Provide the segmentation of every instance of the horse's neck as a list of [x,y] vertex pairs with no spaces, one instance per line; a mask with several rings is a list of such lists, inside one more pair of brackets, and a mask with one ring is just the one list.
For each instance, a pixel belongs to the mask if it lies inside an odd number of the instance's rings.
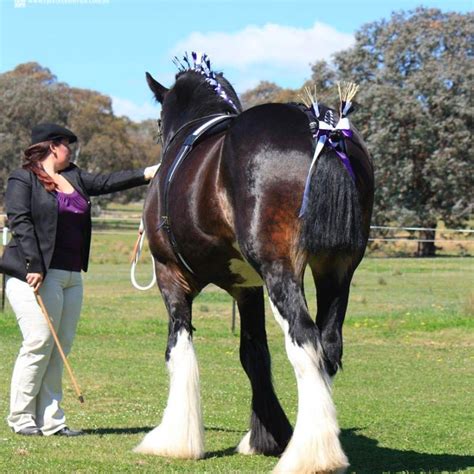
[[194,121],[196,122],[200,120],[205,120],[207,117],[219,115],[223,115],[227,113],[225,108],[218,104],[214,107],[208,107],[204,110],[201,110],[196,112],[192,112],[186,115],[187,120],[183,120],[183,124],[187,122],[188,123]]
[[[227,113],[221,109],[216,109],[215,111],[209,110],[203,113],[203,112],[194,114],[186,115],[178,120],[176,120],[173,126],[173,137],[179,134],[181,137],[181,132],[185,130],[190,133],[211,118],[220,115],[224,115]],[[174,139],[171,137],[170,141]]]

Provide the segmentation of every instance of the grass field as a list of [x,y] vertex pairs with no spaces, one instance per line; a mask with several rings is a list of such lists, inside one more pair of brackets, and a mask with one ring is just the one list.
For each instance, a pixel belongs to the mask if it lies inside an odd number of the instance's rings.
[[[149,429],[158,424],[166,402],[168,382],[164,361],[167,326],[167,316],[158,290],[139,293],[130,286],[126,259],[132,238],[120,239],[113,235],[94,240],[92,269],[84,276],[86,292],[83,315],[70,359],[86,399],[84,406],[76,401],[69,381],[65,379],[65,407],[71,428],[85,428],[87,436],[74,439],[53,438],[30,439],[13,435],[4,422],[0,424],[0,472],[269,472],[276,463],[274,457],[236,455],[233,450],[248,428],[250,396],[249,384],[240,366],[238,355],[238,335],[230,333],[231,299],[216,287],[209,287],[194,303],[195,345],[200,365],[207,457],[200,461],[179,461],[133,454],[131,450]],[[472,375],[473,357],[473,280],[474,260],[469,258],[442,258],[431,260],[369,258],[363,262],[354,280],[345,328],[344,371],[337,376],[334,389],[343,446],[351,463],[349,472],[366,473],[399,472],[474,472]],[[289,419],[294,422],[296,414],[296,383],[285,353],[282,334],[268,311],[267,324],[276,390]],[[7,311],[0,315],[0,412],[2,419],[7,415],[10,374],[21,341],[13,315],[7,305]],[[314,291],[307,280],[307,294],[313,315],[315,311]],[[142,266],[144,280],[149,276],[150,267],[147,261]]]

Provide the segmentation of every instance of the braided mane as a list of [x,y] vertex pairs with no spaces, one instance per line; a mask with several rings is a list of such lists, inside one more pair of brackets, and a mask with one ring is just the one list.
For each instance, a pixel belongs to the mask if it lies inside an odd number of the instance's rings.
[[[173,61],[179,70],[176,76],[176,84],[181,88],[186,85],[192,93],[200,95],[200,104],[205,108],[207,103],[212,101],[215,105],[215,99],[218,98],[227,105],[230,113],[241,113],[242,107],[235,91],[228,81],[224,78],[223,74],[212,70],[209,57],[205,54],[191,52],[191,59],[187,52],[180,61],[176,56]],[[202,92],[211,90],[213,91],[215,95],[206,97]]]

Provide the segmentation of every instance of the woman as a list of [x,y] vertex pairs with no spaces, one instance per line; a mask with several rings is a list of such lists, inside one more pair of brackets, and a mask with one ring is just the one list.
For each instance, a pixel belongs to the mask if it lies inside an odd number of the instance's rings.
[[83,433],[67,428],[64,412],[61,408],[63,363],[34,293],[39,292],[55,328],[65,354],[70,352],[80,314],[83,294],[81,270],[87,271],[91,237],[91,217],[89,196],[104,194],[143,185],[155,175],[157,166],[142,169],[102,174],[87,173],[70,162],[70,144],[78,140],[71,131],[56,124],[41,124],[33,128],[31,146],[25,150],[22,169],[14,170],[8,180],[5,205],[12,238],[4,253],[0,267],[7,275],[6,294],[15,314],[23,337],[23,341],[12,375],[10,413],[7,419],[9,425],[15,433],[32,436],[51,435],[76,436]]

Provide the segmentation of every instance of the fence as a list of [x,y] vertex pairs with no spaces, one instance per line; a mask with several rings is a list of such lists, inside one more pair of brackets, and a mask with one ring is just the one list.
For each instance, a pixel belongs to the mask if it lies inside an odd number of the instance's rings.
[[[379,308],[383,311],[389,310],[397,314],[410,314],[416,306],[445,308],[453,313],[463,311],[464,306],[472,309],[474,299],[472,295],[474,260],[469,258],[412,259],[385,258],[413,255],[418,243],[427,239],[419,239],[419,233],[430,229],[416,227],[372,226],[368,256],[362,263],[355,276],[351,293],[351,314],[356,317],[367,317]],[[133,293],[129,278],[130,267],[129,260],[136,237],[140,216],[126,219],[113,217],[94,218],[94,227],[91,257],[91,264],[106,268],[114,275],[122,291]],[[474,229],[442,229],[437,229],[434,241],[438,247],[442,247],[440,256],[449,256],[466,257],[474,254]],[[149,282],[152,272],[149,251],[145,249],[136,275],[139,283],[144,284]],[[311,314],[315,314],[315,289],[308,274],[308,285],[304,288],[311,310]],[[210,285],[205,291],[210,293],[222,291]],[[7,240],[7,232],[3,231],[3,245]],[[98,271],[98,266],[91,272],[92,276]],[[232,321],[235,325],[235,307]],[[2,311],[4,298],[2,290]]]
[[[422,243],[432,243],[436,245],[438,254],[445,255],[451,255],[470,256],[474,250],[474,229],[427,228],[423,227],[381,226],[373,225],[370,233],[368,254],[375,256],[411,256],[415,254],[416,246]],[[94,235],[98,237],[107,235],[122,236],[136,236],[141,215],[137,214],[132,217],[115,217],[111,215],[104,217],[93,217]],[[8,240],[8,230],[3,226],[3,246]],[[428,233],[433,233],[434,238],[420,237],[420,233]]]

